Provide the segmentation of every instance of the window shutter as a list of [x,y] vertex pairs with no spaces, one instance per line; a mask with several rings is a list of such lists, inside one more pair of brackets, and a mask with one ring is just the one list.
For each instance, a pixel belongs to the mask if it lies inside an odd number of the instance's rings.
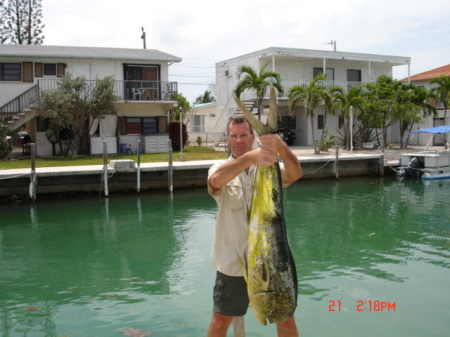
[[23,82],[33,82],[33,63],[31,62],[24,62],[22,63],[23,73]]
[[35,63],[35,77],[43,77],[43,64],[41,63]]
[[57,66],[57,77],[63,77],[65,74],[65,70],[66,64],[62,63],[58,63]]
[[119,117],[118,120],[118,126],[119,132],[122,136],[123,135],[127,134],[126,129],[126,118],[124,117]]

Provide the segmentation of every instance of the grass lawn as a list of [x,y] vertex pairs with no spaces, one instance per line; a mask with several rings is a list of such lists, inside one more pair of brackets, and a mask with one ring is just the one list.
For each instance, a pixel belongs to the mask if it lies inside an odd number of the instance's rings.
[[[36,159],[36,167],[78,166],[91,165],[103,165],[103,156],[99,155],[91,155],[89,156],[48,157]],[[228,158],[228,154],[225,152],[216,152],[213,148],[202,146],[194,146],[183,149],[183,161],[211,160]],[[9,160],[0,160],[0,169],[30,168],[31,164],[30,158],[25,159]],[[141,163],[162,162],[168,162],[168,153],[159,153],[155,154],[141,154],[140,158]],[[137,154],[116,154],[114,155],[108,155],[108,163],[110,160],[131,159],[137,162]],[[173,152],[173,162],[180,161],[180,152]]]

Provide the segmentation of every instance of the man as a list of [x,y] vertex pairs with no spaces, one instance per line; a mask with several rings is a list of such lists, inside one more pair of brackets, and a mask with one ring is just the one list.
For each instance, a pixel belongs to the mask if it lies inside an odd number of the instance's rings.
[[[217,269],[216,283],[214,289],[214,306],[212,319],[208,331],[207,337],[225,337],[228,329],[234,317],[245,315],[249,304],[246,283],[239,266],[239,259],[244,259],[248,243],[248,212],[251,206],[254,173],[257,165],[271,166],[275,164],[280,156],[283,163],[280,168],[283,186],[287,186],[302,177],[302,171],[297,158],[277,134],[262,135],[258,139],[260,148],[252,149],[255,137],[253,129],[243,116],[235,115],[230,118],[227,128],[228,134],[227,139],[231,155],[225,162],[214,165],[209,171],[208,178],[208,191],[215,199],[218,205],[218,213],[213,244],[212,257],[212,264]],[[278,337],[299,336],[293,316],[291,318],[277,324]]]

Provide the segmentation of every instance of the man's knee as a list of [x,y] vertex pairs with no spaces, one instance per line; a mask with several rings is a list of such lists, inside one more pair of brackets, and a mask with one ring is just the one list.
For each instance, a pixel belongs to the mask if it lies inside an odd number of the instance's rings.
[[213,312],[213,316],[211,322],[211,326],[215,331],[226,330],[229,328],[234,317],[230,316],[223,315],[215,312]]
[[295,319],[296,318],[292,317],[284,321],[277,323],[277,327],[278,335],[281,336],[298,336],[298,331],[296,325]]

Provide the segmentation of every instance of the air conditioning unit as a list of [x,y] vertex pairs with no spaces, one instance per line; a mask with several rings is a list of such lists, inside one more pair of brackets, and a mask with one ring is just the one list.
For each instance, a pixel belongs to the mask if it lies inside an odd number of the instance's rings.
[[209,114],[209,117],[215,117],[217,115],[213,114]]

